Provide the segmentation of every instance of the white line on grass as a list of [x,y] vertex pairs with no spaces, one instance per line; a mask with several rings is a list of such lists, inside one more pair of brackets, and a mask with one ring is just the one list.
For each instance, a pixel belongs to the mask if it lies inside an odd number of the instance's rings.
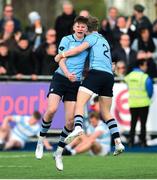
[[[11,158],[21,158],[32,157],[36,157],[32,154],[23,154],[19,155],[0,155],[0,159]],[[45,153],[44,156],[47,156],[51,154]]]
[[22,155],[1,155],[0,157],[1,159],[8,158],[19,158],[32,157],[33,155],[24,154]]
[[32,166],[22,166],[12,165],[4,166],[0,165],[0,168],[32,168]]

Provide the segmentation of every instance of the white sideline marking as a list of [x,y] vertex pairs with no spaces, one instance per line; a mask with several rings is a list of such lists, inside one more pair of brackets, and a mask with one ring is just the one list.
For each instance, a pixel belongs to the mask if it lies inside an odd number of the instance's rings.
[[0,168],[32,168],[32,166],[20,166],[14,165],[2,166],[0,164]]
[[[22,154],[20,155],[0,155],[0,159],[11,158],[20,158],[33,157],[35,158],[35,155],[31,154]],[[47,156],[52,154],[45,153],[44,156]]]
[[22,155],[2,155],[1,154],[0,159],[11,158],[22,158],[29,157],[33,157],[33,155],[24,154]]

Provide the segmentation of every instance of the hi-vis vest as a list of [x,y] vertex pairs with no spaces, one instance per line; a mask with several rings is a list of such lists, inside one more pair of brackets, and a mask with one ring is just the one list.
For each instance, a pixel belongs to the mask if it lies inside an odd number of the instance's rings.
[[150,98],[148,96],[145,85],[146,81],[146,80],[148,77],[148,75],[140,71],[134,71],[130,73],[125,77],[125,80],[128,86],[129,94],[129,107],[134,108],[141,107],[145,107],[150,105]]

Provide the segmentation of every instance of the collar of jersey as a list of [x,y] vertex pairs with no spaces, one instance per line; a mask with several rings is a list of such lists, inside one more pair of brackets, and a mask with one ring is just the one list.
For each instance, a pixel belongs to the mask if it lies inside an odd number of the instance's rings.
[[75,36],[75,32],[72,36],[73,37],[75,41],[79,41],[82,42],[84,38],[84,36],[82,39],[78,39],[76,35]]
[[96,31],[95,31],[90,34],[100,34]]

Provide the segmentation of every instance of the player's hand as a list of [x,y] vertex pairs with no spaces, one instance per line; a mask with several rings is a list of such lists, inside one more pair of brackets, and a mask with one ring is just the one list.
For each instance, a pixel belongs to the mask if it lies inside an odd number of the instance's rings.
[[57,62],[57,63],[62,59],[62,55],[61,54],[57,54],[55,57],[55,62]]
[[68,79],[72,82],[75,82],[77,79],[76,75],[73,73],[67,73],[67,75],[66,75]]

